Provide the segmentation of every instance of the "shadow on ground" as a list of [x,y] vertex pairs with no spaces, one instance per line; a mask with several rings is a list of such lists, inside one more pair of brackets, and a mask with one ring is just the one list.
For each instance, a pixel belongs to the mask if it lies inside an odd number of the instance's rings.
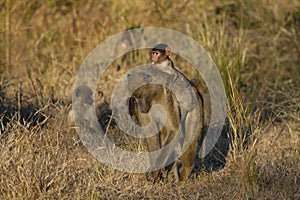
[[[216,171],[221,169],[225,166],[226,162],[226,158],[229,151],[230,142],[230,138],[228,137],[230,129],[228,125],[224,125],[223,129],[219,138],[215,146],[209,154],[205,157],[204,162],[201,161],[201,159],[196,159],[194,171],[194,173],[201,173],[204,169],[204,171],[211,172]],[[101,104],[96,108],[96,111],[98,118],[99,123],[103,130],[112,129],[117,129],[118,127],[115,121],[112,117],[112,111],[110,108],[108,103],[105,102]],[[200,150],[200,146],[199,144],[198,150]]]
[[[18,122],[18,124],[24,126],[29,129],[34,126],[38,125],[42,127],[47,120],[47,116],[43,113],[45,110],[38,106],[33,103],[28,102],[24,100],[25,101],[19,101],[7,98],[4,92],[1,93],[0,102],[0,134],[5,133],[8,128],[12,126],[11,122]],[[46,105],[45,108],[47,108]]]
[[[218,140],[214,147],[205,157],[204,162],[203,159],[196,159],[195,167],[194,169],[194,173],[201,173],[204,169],[206,172],[210,172],[217,171],[223,168],[226,164],[226,158],[228,154],[229,150],[230,143],[229,132],[230,130],[228,125],[224,125],[222,131]],[[199,141],[198,152],[199,152],[201,147],[200,143]]]

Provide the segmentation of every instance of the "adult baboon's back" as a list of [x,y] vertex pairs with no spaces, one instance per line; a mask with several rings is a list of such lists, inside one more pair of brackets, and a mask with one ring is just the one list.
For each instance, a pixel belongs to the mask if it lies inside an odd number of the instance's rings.
[[[180,101],[170,89],[162,85],[150,83],[147,83],[136,89],[129,100],[129,113],[138,125],[144,126],[148,125],[153,120],[158,120],[154,122],[160,123],[160,113],[153,114],[151,121],[150,119],[149,112],[154,105],[159,104],[163,107],[166,114],[166,121],[164,125],[156,135],[145,139],[146,145],[149,152],[152,152],[167,146],[175,139],[180,146],[169,145],[170,147],[166,148],[158,157],[150,157],[150,161],[152,165],[156,165],[158,161],[168,164],[172,161],[176,160],[177,156],[182,154],[181,159],[182,164],[181,169],[176,163],[176,175],[180,181],[188,178],[192,170],[197,153],[198,141],[202,132],[203,122],[203,103],[201,98],[198,94],[198,91],[193,87],[189,87],[195,95],[197,101],[195,107],[188,111],[183,110],[187,108],[181,108]],[[160,177],[160,170],[156,170],[152,174],[155,181]]]

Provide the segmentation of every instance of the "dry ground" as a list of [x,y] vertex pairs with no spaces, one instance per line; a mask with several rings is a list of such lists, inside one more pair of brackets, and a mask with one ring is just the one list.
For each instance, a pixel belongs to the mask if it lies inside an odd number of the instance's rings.
[[[0,199],[7,199],[249,199],[300,199],[300,80],[300,1],[242,0],[160,1],[94,1],[52,0],[43,2],[34,0],[6,0],[0,2],[0,102]],[[228,122],[230,129],[226,132],[231,139],[226,160],[221,155],[221,167],[197,171],[187,182],[175,183],[171,181],[153,184],[145,179],[144,175],[119,172],[105,166],[93,158],[83,146],[74,130],[67,124],[67,114],[71,106],[72,88],[77,71],[83,60],[96,45],[113,34],[138,26],[142,27],[149,26],[170,28],[187,34],[205,47],[219,67],[226,89],[228,104]],[[118,78],[134,65],[145,62],[147,54],[142,53],[134,57],[127,57],[123,63],[119,60],[112,64],[99,83],[98,103],[109,102],[112,89]],[[175,57],[176,64],[190,78],[195,75],[182,59]],[[111,137],[119,133],[117,128],[110,128]],[[130,141],[127,137],[119,144],[126,146]]]

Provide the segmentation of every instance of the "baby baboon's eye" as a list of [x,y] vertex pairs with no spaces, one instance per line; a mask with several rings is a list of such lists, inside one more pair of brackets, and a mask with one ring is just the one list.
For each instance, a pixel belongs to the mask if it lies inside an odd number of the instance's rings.
[[154,51],[153,50],[152,55],[158,55],[160,53],[155,51]]

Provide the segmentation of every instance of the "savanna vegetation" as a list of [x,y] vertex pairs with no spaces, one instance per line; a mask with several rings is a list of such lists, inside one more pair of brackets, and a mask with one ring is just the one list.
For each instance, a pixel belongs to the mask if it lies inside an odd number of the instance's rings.
[[[145,1],[89,0],[85,1],[65,0],[61,1],[57,0],[39,1],[35,0],[1,0],[0,5],[0,169],[0,199],[7,199],[251,199],[300,199],[300,193],[300,49],[300,2],[296,0],[287,1],[283,0],[217,0],[181,1],[159,0]],[[68,113],[71,108],[73,83],[80,65],[91,50],[110,36],[130,28],[150,26],[169,28],[186,34],[201,44],[210,54],[218,67],[224,82],[227,98],[227,116],[229,129],[226,133],[230,141],[227,155],[223,155],[222,167],[210,170],[205,168],[196,173],[187,181],[178,183],[171,181],[153,183],[146,180],[144,174],[125,173],[110,168],[93,158],[83,145],[74,129],[68,122]],[[148,53],[142,53],[111,65],[99,81],[99,93],[97,102],[101,107],[99,112],[109,114],[110,93],[120,77],[138,63],[148,62]],[[175,58],[178,68],[189,77],[195,75],[187,68],[182,67],[180,58]],[[109,128],[111,138],[120,132],[115,125]],[[130,140],[125,138],[120,141],[125,147]],[[107,118],[100,116],[100,121],[106,123]]]

